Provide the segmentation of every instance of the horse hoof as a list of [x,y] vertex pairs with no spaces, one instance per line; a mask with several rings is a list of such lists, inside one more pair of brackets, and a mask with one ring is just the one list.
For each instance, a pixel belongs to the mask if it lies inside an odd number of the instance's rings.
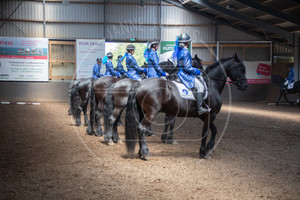
[[86,130],[87,134],[90,135],[95,135],[95,133],[89,126]]
[[139,152],[140,158],[143,160],[147,160],[145,161],[149,160],[150,154],[151,153],[147,150],[143,150]]
[[121,144],[122,144],[122,140],[120,139],[116,140],[115,139],[114,143]]
[[82,123],[80,122],[76,122],[76,126],[82,126]]
[[141,156],[141,160],[148,161],[150,161],[150,156],[148,155],[144,155],[146,156]]
[[179,144],[176,140],[168,140],[167,143],[168,144],[176,145]]
[[102,130],[96,130],[96,136],[100,137],[104,135],[102,134],[104,134]]
[[114,142],[112,141],[108,141],[107,144],[109,146],[113,146],[114,144]]

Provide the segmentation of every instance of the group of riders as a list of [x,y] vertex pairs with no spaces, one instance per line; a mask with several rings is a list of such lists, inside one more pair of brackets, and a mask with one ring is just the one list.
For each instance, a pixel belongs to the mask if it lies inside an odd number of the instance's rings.
[[[159,58],[157,52],[159,46],[159,42],[155,41],[154,42],[150,42],[145,51],[144,56],[147,62],[147,68],[142,68],[138,66],[137,62],[133,56],[135,52],[135,46],[131,44],[127,45],[125,56],[119,55],[117,59],[118,64],[115,71],[112,63],[113,55],[110,51],[107,53],[103,60],[101,58],[97,58],[97,62],[93,69],[93,78],[97,79],[103,76],[111,76],[121,78],[125,77],[140,81],[142,80],[138,73],[147,74],[147,78],[153,78],[151,77],[162,78],[166,78],[169,74],[163,71],[159,65]],[[181,34],[177,39],[173,54],[172,59],[177,62],[177,66],[179,69],[177,75],[181,81],[187,88],[192,90],[197,103],[197,110],[199,115],[209,112],[209,108],[205,108],[203,105],[203,99],[205,95],[204,91],[205,85],[199,69],[192,67],[192,58],[190,53],[188,49],[191,43],[191,37],[187,34]],[[106,71],[104,75],[100,73],[102,63],[106,65]],[[122,62],[126,57],[126,61],[127,73],[123,67]]]

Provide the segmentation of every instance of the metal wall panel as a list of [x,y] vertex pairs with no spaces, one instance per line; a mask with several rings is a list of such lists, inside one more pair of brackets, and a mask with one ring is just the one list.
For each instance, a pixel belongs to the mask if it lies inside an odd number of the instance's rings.
[[25,1],[23,1],[23,2],[17,10],[13,13],[13,12],[17,7],[20,3],[22,1],[0,1],[1,15],[2,16],[8,18],[12,13],[14,14],[10,17],[13,18],[17,19],[36,20],[43,20],[43,2]]
[[206,24],[212,24],[213,22],[209,19],[194,13],[177,7],[175,6],[162,6],[162,24]]
[[159,21],[158,16],[158,11],[159,6],[155,6],[149,5],[141,7],[142,6],[130,5],[111,4],[107,4],[109,5],[106,5],[106,22],[119,23],[142,23],[157,24]]
[[162,40],[174,40],[175,42],[176,36],[178,36],[182,33],[186,33],[190,35],[193,43],[203,43],[213,41],[215,40],[215,28],[210,26],[179,26],[163,26],[162,29]]
[[147,41],[148,40],[154,39],[158,39],[159,35],[158,36],[158,31],[157,26],[153,26],[135,25],[107,25],[106,28],[107,28],[106,37],[111,40],[113,39],[120,40],[128,40],[134,38],[137,40]]
[[46,30],[47,34],[47,38],[57,38],[64,39],[62,38],[69,39],[91,39],[95,38],[99,39],[100,38],[104,38],[104,30],[103,25],[87,24],[75,24],[49,23]]
[[61,3],[57,3],[47,2],[46,5],[46,20],[55,21],[68,21],[89,22],[104,22],[104,5],[100,4],[93,4],[71,3],[67,5],[65,5]]
[[15,37],[39,37],[39,38],[43,37],[43,24],[38,22],[6,22],[6,23],[0,30],[0,36]]
[[235,29],[231,27],[223,25],[218,25],[218,35],[217,37],[219,41],[259,41],[262,40],[258,38],[251,35]]

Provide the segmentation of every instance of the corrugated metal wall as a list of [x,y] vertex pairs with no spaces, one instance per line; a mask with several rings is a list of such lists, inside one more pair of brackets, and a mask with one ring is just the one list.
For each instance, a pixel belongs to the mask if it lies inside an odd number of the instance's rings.
[[[217,40],[224,41],[239,41],[258,40],[257,38],[229,27],[222,25],[218,25],[218,33],[216,36],[216,27],[215,22],[202,16],[163,2],[159,0],[143,0],[142,5],[140,0],[131,0],[127,1],[115,0],[86,0],[74,1],[70,0],[70,4],[58,1],[46,1],[45,14],[46,12],[46,37],[51,39],[60,38],[58,39],[95,38],[105,38],[109,40],[127,40],[133,38],[144,41],[153,39],[170,40],[174,40],[176,36],[183,32],[189,33],[193,39],[194,43],[212,42]],[[12,15],[9,21],[5,22],[5,20],[15,9],[22,1],[9,0],[0,2],[1,18],[0,24],[6,23],[0,30],[0,36],[27,37],[43,37],[43,1],[24,1],[21,5]]]

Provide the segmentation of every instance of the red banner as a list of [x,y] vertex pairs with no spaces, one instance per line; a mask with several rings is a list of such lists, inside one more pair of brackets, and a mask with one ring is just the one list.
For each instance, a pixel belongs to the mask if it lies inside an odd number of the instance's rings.
[[259,74],[266,76],[270,76],[271,74],[271,66],[263,63],[260,63],[257,68],[256,72]]

